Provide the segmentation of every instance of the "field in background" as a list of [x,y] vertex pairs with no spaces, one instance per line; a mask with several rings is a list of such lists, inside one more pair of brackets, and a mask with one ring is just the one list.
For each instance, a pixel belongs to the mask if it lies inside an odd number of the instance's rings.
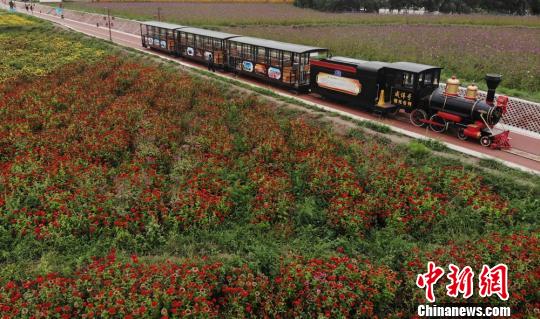
[[271,3],[227,3],[217,2],[202,3],[188,2],[184,3],[164,2],[100,2],[96,3],[84,2],[67,2],[64,7],[68,8],[101,13],[105,13],[109,7],[114,15],[143,20],[154,19],[157,15],[157,7],[162,8],[161,13],[164,20],[183,24],[201,26],[231,26],[254,25],[311,25],[364,24],[428,24],[451,25],[476,25],[540,27],[540,17],[475,15],[385,15],[358,13],[331,13],[299,8],[289,4]]

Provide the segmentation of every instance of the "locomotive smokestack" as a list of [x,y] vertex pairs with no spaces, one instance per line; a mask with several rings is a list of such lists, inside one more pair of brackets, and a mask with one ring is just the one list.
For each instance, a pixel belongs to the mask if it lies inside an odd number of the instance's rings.
[[488,87],[488,91],[486,99],[486,103],[493,105],[496,89],[500,83],[503,77],[499,74],[487,74],[485,77],[486,83]]

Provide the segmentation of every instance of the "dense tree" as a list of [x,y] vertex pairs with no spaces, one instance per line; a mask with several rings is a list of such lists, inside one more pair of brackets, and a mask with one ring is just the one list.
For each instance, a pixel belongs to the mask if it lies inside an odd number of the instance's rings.
[[345,11],[364,10],[370,12],[377,12],[381,8],[388,8],[394,10],[412,9],[425,8],[426,11],[432,12],[439,11],[445,13],[462,13],[485,12],[523,15],[528,13],[533,14],[540,14],[540,0],[294,0],[294,4],[299,7],[307,7],[325,11]]

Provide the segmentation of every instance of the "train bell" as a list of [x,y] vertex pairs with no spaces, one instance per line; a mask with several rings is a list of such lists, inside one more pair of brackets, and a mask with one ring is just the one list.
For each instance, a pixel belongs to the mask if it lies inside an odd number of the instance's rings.
[[445,94],[448,95],[452,95],[457,96],[459,91],[460,82],[459,79],[456,78],[456,76],[453,76],[447,80],[446,85]]
[[473,84],[468,85],[466,93],[465,98],[472,100],[476,100],[477,99],[478,91],[478,87],[473,83]]

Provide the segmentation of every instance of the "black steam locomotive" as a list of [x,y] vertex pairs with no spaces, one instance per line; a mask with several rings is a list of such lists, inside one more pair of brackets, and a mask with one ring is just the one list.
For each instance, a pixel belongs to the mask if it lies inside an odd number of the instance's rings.
[[494,102],[496,88],[501,80],[501,75],[489,74],[485,78],[489,89],[486,101],[478,98],[478,87],[472,84],[468,86],[465,95],[460,95],[460,82],[454,77],[448,80],[444,89],[439,86],[441,68],[427,65],[406,62],[388,63],[358,60],[342,57],[334,57],[325,59],[311,61],[311,91],[342,102],[371,108],[386,113],[396,113],[401,109],[410,114],[410,122],[416,126],[428,126],[431,130],[441,133],[446,131],[451,127],[456,127],[458,137],[463,140],[470,138],[478,139],[483,146],[506,147],[508,132],[496,136],[491,129],[497,124],[506,110],[508,98],[500,95]]
[[451,127],[457,128],[459,139],[476,138],[485,146],[507,147],[508,132],[495,136],[491,128],[498,122],[505,111],[508,99],[501,96],[494,102],[495,90],[501,79],[499,75],[488,75],[486,79],[489,89],[488,95],[485,101],[478,99],[476,86],[470,85],[464,95],[460,95],[459,81],[454,78],[448,80],[445,90],[439,87],[441,67],[405,62],[389,63],[359,60],[343,57],[328,57],[328,49],[281,42],[153,21],[141,23],[141,38],[143,47],[159,50],[173,55],[208,64],[210,69],[218,68],[256,78],[271,84],[288,88],[304,93],[310,91],[337,101],[363,107],[371,108],[379,112],[392,114],[403,110],[410,114],[410,122],[416,126],[426,126],[436,132],[444,132]]

